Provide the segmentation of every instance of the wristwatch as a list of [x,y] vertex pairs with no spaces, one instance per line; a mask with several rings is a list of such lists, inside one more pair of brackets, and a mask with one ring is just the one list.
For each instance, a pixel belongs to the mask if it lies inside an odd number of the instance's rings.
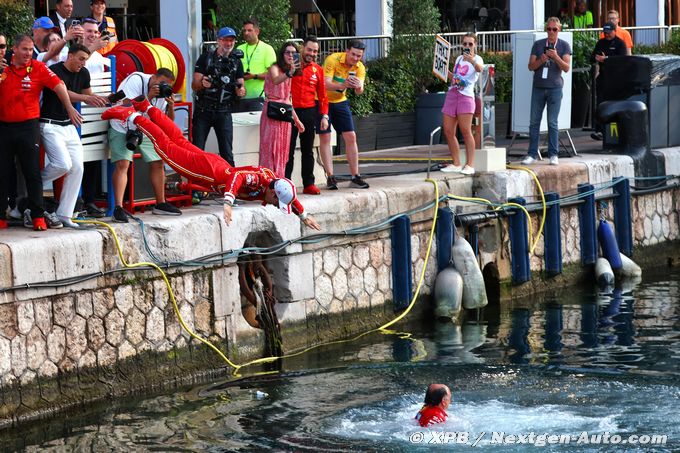
[[258,74],[257,73],[253,75],[253,77],[256,81],[258,78]]
[[326,114],[320,116],[322,117],[320,118],[328,120],[329,118],[330,117]]

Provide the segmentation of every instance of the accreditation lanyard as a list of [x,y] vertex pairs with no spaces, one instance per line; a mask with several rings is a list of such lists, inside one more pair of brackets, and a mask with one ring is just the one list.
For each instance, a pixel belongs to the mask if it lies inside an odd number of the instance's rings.
[[256,51],[260,41],[258,39],[258,41],[250,55],[248,55],[246,46],[246,64],[247,68],[245,70],[246,73],[250,72],[250,62]]

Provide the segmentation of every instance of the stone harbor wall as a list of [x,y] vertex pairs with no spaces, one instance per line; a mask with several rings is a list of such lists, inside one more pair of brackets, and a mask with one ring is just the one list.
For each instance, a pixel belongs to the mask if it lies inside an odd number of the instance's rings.
[[[261,255],[273,279],[276,310],[282,329],[284,351],[289,352],[378,327],[394,317],[392,269],[393,247],[389,222],[367,234],[365,227],[411,211],[411,275],[415,290],[424,265],[434,209],[415,210],[434,199],[434,186],[422,174],[373,179],[370,190],[325,192],[321,197],[303,196],[302,202],[329,235],[321,238],[305,228],[296,217],[253,203],[235,207],[233,224],[227,227],[221,218],[221,206],[207,203],[187,210],[178,218],[144,215],[144,235],[138,223],[114,225],[126,262],[156,262],[167,271],[181,317],[190,329],[211,341],[236,364],[264,355],[262,330],[249,326],[242,309],[250,307],[240,293],[238,257],[230,251],[283,244],[275,253]],[[215,352],[190,337],[181,327],[162,276],[149,266],[130,270],[123,269],[114,237],[107,229],[36,232],[11,227],[0,235],[0,427],[61,409],[132,393],[190,382],[203,376],[224,375],[229,369]],[[652,245],[678,243],[680,189],[673,187],[665,191],[632,197],[632,214],[636,254]],[[533,202],[539,194],[530,174],[515,169],[469,176],[434,173],[439,193],[504,201],[520,195]],[[578,183],[602,184],[617,176],[633,176],[631,158],[612,156],[566,160],[568,165],[535,167],[543,189],[572,195]],[[511,267],[507,219],[487,221],[479,225],[479,260],[482,267],[492,264],[497,268],[496,280],[510,282]],[[563,263],[573,269],[580,270],[580,233],[577,207],[561,209]],[[427,298],[436,279],[438,245],[434,240],[420,295]],[[483,207],[455,199],[440,203],[458,214],[483,211]],[[530,258],[532,272],[539,273],[544,269],[542,237]],[[533,228],[536,235],[541,214],[533,213]],[[604,210],[609,219],[613,218],[611,203]],[[555,280],[544,280],[545,287],[555,286]],[[512,295],[523,293],[521,289],[512,287]],[[562,284],[576,281],[563,278]]]

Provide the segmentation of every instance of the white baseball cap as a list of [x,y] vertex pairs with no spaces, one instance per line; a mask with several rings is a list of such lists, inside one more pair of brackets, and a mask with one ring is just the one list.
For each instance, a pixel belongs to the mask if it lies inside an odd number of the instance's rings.
[[276,194],[279,201],[279,207],[283,212],[287,213],[291,213],[291,205],[292,201],[296,198],[296,189],[293,183],[289,179],[285,178],[281,178],[274,182],[274,190]]

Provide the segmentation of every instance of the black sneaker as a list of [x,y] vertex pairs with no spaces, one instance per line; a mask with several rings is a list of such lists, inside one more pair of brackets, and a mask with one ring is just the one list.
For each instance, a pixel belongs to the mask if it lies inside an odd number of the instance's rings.
[[358,188],[365,189],[369,188],[369,184],[364,181],[359,174],[352,177],[349,187],[353,187]]
[[603,134],[600,132],[595,132],[591,134],[591,138],[594,140],[601,141],[603,140]]
[[152,212],[153,214],[158,215],[178,216],[182,214],[180,210],[171,204],[166,202],[156,204]]
[[333,176],[329,176],[327,179],[327,190],[338,190],[337,181],[335,177]]
[[105,216],[106,214],[104,210],[103,210],[93,203],[87,203],[84,207],[85,210],[87,214],[87,216],[95,218],[101,218]]
[[114,209],[113,215],[112,217],[115,222],[124,223],[129,223],[128,215],[126,211],[120,206],[116,206]]

